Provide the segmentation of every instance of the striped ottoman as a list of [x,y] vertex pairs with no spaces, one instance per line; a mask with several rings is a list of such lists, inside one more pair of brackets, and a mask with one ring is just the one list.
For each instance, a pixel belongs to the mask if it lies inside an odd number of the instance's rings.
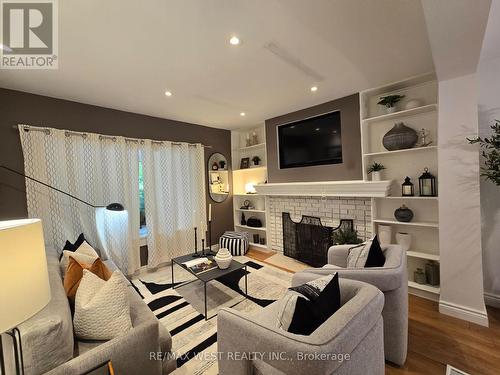
[[219,239],[219,248],[227,248],[233,256],[243,255],[247,253],[249,245],[249,234],[245,232],[226,231]]

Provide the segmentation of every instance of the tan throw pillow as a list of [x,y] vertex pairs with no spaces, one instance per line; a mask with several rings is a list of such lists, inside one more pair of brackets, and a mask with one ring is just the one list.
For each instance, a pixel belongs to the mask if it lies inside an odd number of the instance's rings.
[[69,256],[69,264],[64,277],[64,288],[68,298],[74,299],[81,280],[83,276],[83,271],[84,269],[88,270],[102,279],[106,281],[111,277],[112,273],[101,260],[102,259],[98,258],[91,264],[81,263],[72,257],[74,256]]

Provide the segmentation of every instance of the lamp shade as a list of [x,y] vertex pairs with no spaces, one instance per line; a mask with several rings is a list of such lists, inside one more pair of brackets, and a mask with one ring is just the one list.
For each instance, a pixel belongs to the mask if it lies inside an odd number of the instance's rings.
[[2,307],[0,311],[0,333],[10,330],[31,317],[45,307],[51,298],[42,226],[41,219],[23,219],[22,220],[0,221],[0,303]]

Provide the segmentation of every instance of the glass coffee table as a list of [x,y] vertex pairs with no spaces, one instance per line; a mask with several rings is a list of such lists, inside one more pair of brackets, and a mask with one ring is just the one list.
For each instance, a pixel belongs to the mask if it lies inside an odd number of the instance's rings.
[[[204,286],[204,314],[205,320],[208,320],[207,305],[207,283],[223,276],[244,268],[245,272],[244,276],[245,280],[245,290],[244,299],[229,307],[233,307],[240,303],[247,298],[247,266],[233,259],[230,264],[230,266],[226,269],[215,268],[198,274],[193,272],[182,263],[195,259],[191,254],[178,257],[172,259],[171,263],[172,281],[172,285],[174,285],[174,263],[181,267],[192,275],[196,277],[196,279],[187,281],[171,288],[176,289],[197,281],[203,282]],[[205,257],[215,262],[212,255],[206,255]],[[209,318],[212,318],[218,314],[215,314]]]

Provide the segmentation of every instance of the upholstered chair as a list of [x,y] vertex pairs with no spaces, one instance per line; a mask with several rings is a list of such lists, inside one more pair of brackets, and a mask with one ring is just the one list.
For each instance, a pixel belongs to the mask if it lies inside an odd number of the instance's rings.
[[331,247],[328,252],[328,264],[320,268],[307,269],[294,275],[292,283],[298,285],[333,272],[338,272],[341,279],[351,279],[365,282],[373,285],[383,292],[385,297],[385,305],[382,313],[384,321],[385,359],[401,367],[406,361],[408,340],[408,287],[406,255],[399,245],[381,246],[386,259],[384,267],[362,268],[346,268],[349,249],[356,245],[340,245]]
[[253,315],[224,307],[218,314],[218,327],[219,373],[223,375],[268,374],[272,375],[327,374],[345,375],[356,374],[384,375],[383,323],[381,314],[384,303],[383,294],[376,288],[368,284],[351,280],[339,279],[341,298],[341,308],[310,335],[306,336],[294,334],[277,328],[278,314],[280,304],[276,302]]

